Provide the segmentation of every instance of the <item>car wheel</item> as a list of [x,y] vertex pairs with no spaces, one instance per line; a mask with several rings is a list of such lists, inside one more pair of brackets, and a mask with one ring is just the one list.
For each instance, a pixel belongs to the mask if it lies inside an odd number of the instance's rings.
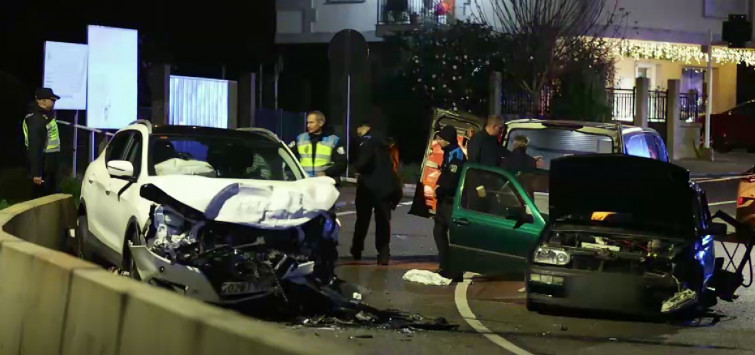
[[526,307],[528,311],[535,312],[540,312],[543,310],[543,306],[540,304],[533,301],[528,297],[526,299]]
[[88,233],[88,220],[85,213],[78,216],[77,221],[77,227],[75,231],[76,244],[76,253],[77,257],[85,260],[92,261],[92,256],[88,249],[86,244],[86,240]]
[[123,264],[129,273],[129,276],[133,279],[141,281],[141,278],[135,261],[131,254],[128,242],[130,242],[134,245],[141,245],[141,239],[139,233],[139,228],[135,226],[129,229],[128,237],[126,240],[126,244],[124,247],[124,262]]

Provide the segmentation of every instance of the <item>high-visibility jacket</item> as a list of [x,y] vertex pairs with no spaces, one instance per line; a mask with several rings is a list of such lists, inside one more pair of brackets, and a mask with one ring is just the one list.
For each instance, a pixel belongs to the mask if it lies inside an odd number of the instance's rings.
[[[60,142],[58,126],[55,118],[49,119],[46,115],[42,114],[45,119],[49,120],[46,125],[47,133],[47,137],[44,152],[47,153],[60,152]],[[26,119],[34,114],[30,114],[25,117],[23,124],[23,129],[25,141],[26,148],[29,149],[29,134]]]
[[332,157],[334,151],[339,141],[339,137],[335,135],[323,136],[321,140],[314,146],[310,139],[309,133],[301,133],[296,140],[297,151],[300,158],[300,162],[306,173],[311,177],[316,176],[318,172],[323,172],[333,164]]

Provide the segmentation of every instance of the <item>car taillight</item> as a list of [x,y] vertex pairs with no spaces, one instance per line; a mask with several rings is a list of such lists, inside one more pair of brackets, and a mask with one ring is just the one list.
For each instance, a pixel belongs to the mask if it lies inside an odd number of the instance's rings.
[[737,201],[737,204],[741,206],[742,205],[744,204],[744,200],[746,200],[742,197],[739,197]]

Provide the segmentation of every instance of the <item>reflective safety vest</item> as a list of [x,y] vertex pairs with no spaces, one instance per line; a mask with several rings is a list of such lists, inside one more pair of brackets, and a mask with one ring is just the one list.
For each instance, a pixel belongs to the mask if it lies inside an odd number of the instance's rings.
[[[47,153],[60,152],[60,141],[58,127],[57,123],[55,118],[51,118],[46,125],[47,133],[47,137],[44,152]],[[28,151],[29,145],[29,137],[28,128],[27,124],[26,119],[32,116],[32,114],[28,114],[25,118],[23,122],[23,131],[25,140],[25,144]],[[43,115],[46,120],[47,116]]]
[[[339,137],[335,135],[325,136],[314,146],[310,140],[309,132],[298,135],[296,141],[298,153],[300,157],[300,162],[305,171],[310,177],[314,177],[317,173],[322,172],[332,165],[332,154],[339,141]],[[313,151],[314,147],[316,153],[313,158]]]

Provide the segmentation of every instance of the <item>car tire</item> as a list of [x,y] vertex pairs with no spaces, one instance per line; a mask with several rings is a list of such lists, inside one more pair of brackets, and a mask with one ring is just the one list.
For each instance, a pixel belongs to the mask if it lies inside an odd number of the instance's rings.
[[528,311],[540,313],[543,309],[543,305],[535,302],[533,301],[528,297],[526,299],[526,307]]
[[76,248],[75,252],[77,257],[84,260],[92,261],[92,255],[88,248],[86,243],[88,232],[88,220],[85,211],[84,214],[79,215],[77,219],[77,227],[75,231],[75,235],[76,243],[75,241]]
[[134,259],[131,254],[129,247],[129,241],[134,245],[142,245],[138,227],[135,225],[128,229],[129,231],[127,234],[126,243],[124,246],[124,258],[123,265],[125,269],[129,272],[129,277],[138,281],[142,281],[139,273]]

